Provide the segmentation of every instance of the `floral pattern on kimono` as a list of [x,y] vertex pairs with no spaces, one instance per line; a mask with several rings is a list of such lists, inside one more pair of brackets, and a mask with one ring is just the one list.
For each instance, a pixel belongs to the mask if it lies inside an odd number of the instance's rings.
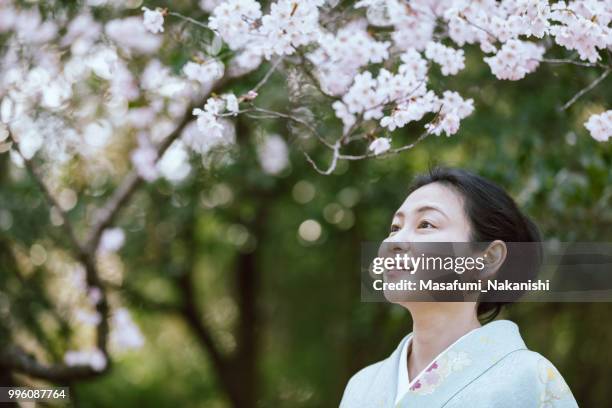
[[555,402],[564,399],[570,392],[569,388],[560,374],[554,366],[545,359],[540,359],[538,362],[538,379],[542,382],[543,388],[541,395],[539,407],[542,408],[552,408],[555,406]]
[[467,352],[461,351],[449,351],[441,356],[427,367],[424,372],[417,376],[416,379],[409,389],[410,392],[421,394],[430,394],[450,375],[454,372],[460,371],[465,367],[472,364]]

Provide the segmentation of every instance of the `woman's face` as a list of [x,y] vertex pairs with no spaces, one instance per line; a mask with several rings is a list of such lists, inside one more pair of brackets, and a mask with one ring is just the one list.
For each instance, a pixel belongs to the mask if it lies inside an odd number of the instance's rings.
[[396,212],[392,220],[389,235],[383,242],[407,243],[412,242],[468,242],[470,238],[470,225],[463,208],[463,199],[453,188],[440,183],[430,183],[416,190],[410,194]]
[[[463,197],[451,187],[435,181],[417,189],[408,196],[393,216],[388,237],[384,240],[379,249],[379,257],[394,257],[398,255],[412,257],[441,257],[470,255],[469,245],[461,244],[471,241],[470,223],[464,209]],[[383,276],[384,281],[392,283],[407,280],[416,282],[425,279],[451,279],[455,277],[455,273],[442,270],[417,267],[413,270],[395,269],[386,270]],[[423,303],[440,299],[426,290],[408,291],[385,291],[385,296],[389,302],[401,304],[408,308],[417,300],[422,307],[434,308],[441,307],[436,303]]]

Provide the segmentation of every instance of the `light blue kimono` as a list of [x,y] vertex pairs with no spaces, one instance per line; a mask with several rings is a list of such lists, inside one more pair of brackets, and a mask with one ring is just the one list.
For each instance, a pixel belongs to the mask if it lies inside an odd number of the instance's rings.
[[555,367],[543,356],[527,349],[515,323],[505,320],[498,320],[474,330],[457,341],[442,353],[421,373],[411,381],[409,391],[395,404],[400,354],[404,344],[412,334],[405,337],[397,348],[388,358],[363,369],[353,376],[346,387],[340,406],[342,408],[438,408],[464,408],[518,408],[529,407],[556,408],[577,407],[577,403],[564,380]]

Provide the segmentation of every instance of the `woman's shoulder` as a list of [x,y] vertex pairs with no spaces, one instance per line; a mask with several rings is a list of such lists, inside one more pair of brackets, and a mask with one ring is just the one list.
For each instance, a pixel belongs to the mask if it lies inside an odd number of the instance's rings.
[[375,378],[379,375],[382,368],[384,364],[388,358],[379,361],[375,363],[369,365],[359,370],[359,371],[352,375],[348,382],[347,387],[371,382],[373,378]]
[[372,382],[373,379],[379,378],[390,374],[391,370],[394,375],[397,368],[397,362],[400,356],[402,348],[406,341],[408,341],[412,334],[408,334],[401,340],[395,350],[386,358],[362,368],[351,377],[349,381],[349,385],[367,382]]
[[377,398],[378,387],[372,387],[384,373],[387,359],[385,359],[367,366],[361,369],[350,378],[345,388],[341,402],[339,407],[351,407],[366,406],[368,405],[364,402],[373,398]]
[[541,354],[535,351],[527,349],[519,349],[507,355],[500,361],[500,365],[506,368],[509,366],[513,366],[513,372],[525,375],[537,375],[544,374],[560,376],[560,375],[557,369],[551,361]]
[[369,365],[361,369],[353,375],[352,375],[347,384],[342,399],[341,407],[366,407],[374,405],[384,406],[389,398],[395,396],[397,376],[397,364],[402,345],[411,335],[407,335],[400,343],[390,356],[384,359]]
[[[523,393],[528,394],[532,392],[536,398],[542,401],[553,401],[556,403],[549,406],[558,407],[576,407],[577,405],[569,387],[559,371],[552,362],[538,352],[526,349],[522,349],[509,354],[505,357],[496,365],[495,370],[498,384],[502,383],[514,389],[521,389]],[[498,377],[502,376],[504,381],[500,382]]]

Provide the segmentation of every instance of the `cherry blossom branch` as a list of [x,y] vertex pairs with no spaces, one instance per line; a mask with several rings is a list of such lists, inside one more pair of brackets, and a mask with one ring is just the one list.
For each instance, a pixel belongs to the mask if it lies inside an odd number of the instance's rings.
[[167,15],[173,16],[193,24],[197,26],[205,29],[209,31],[213,31],[214,33],[214,30],[210,29],[207,25],[199,21],[187,16],[185,16],[177,12],[169,12],[171,11],[167,12]]
[[[324,139],[322,135],[318,131],[316,128],[304,120],[289,114],[283,113],[262,108],[255,106],[253,106],[250,111],[254,112],[258,112],[270,115],[270,117],[275,117],[287,119],[302,125],[305,127],[319,139],[319,141],[331,149],[335,148],[331,143]],[[262,118],[261,116],[257,116],[258,118]],[[254,115],[250,117],[255,117]]]
[[43,194],[50,207],[56,209],[62,221],[62,226],[66,232],[71,244],[79,255],[83,253],[84,251],[77,237],[71,222],[68,216],[54,196],[44,181],[37,168],[31,159],[27,159],[23,154],[17,141],[14,137],[9,128],[9,138],[13,144],[13,148],[19,155],[22,159],[27,169]]
[[463,20],[470,25],[484,32],[495,40],[500,41],[498,37],[489,30],[469,20],[463,13],[458,13],[458,17]]
[[298,53],[302,67],[301,68],[308,77],[312,82],[319,92],[327,98],[334,99],[334,98],[323,90],[319,81],[311,70],[306,67],[309,62],[302,52]]
[[307,152],[303,151],[303,153],[306,159],[317,172],[322,175],[330,175],[337,167],[338,160],[350,160],[354,161],[372,158],[380,158],[396,154],[414,148],[419,143],[429,136],[430,132],[423,132],[414,142],[379,154],[370,153],[362,155],[348,155],[340,154],[340,146],[341,138],[333,145],[333,155],[329,167],[325,170],[321,169],[315,162]]
[[39,362],[33,357],[18,346],[12,346],[0,351],[0,368],[7,371],[11,370],[58,383],[63,383],[71,381],[75,379],[83,379],[92,378],[100,375],[108,370],[108,365],[104,370],[97,371],[89,366],[82,365],[76,366],[70,366],[63,364],[44,364]]
[[[102,232],[112,224],[119,211],[128,201],[138,188],[144,181],[134,168],[126,175],[121,184],[102,207],[98,209],[95,215],[96,219],[86,241],[86,248],[91,251],[97,248]],[[191,105],[186,111],[184,115],[172,133],[165,138],[156,150],[157,161],[162,157],[165,152],[180,135],[184,129],[194,118],[192,113],[193,109],[204,104],[206,100],[211,93],[217,92],[225,86],[228,81],[227,77],[223,77],[213,88],[199,103]]]
[[[304,151],[303,152],[307,160],[319,174],[328,175],[332,173],[336,168],[338,160],[350,160],[354,161],[359,160],[384,157],[396,154],[413,148],[431,134],[429,131],[425,131],[413,142],[407,145],[402,146],[398,148],[388,150],[382,153],[377,154],[373,153],[368,153],[361,155],[345,155],[340,153],[340,147],[345,144],[353,140],[358,140],[355,138],[351,139],[349,136],[346,140],[345,135],[350,135],[350,132],[338,139],[336,143],[330,147],[333,153],[332,160],[328,169],[327,170],[323,170],[317,166],[313,159]],[[443,108],[443,105],[436,111],[435,116],[426,124],[432,124],[439,120]]]
[[340,157],[339,151],[341,142],[341,138],[332,146],[333,154],[332,159],[330,165],[327,170],[320,169],[314,161],[306,151],[302,151],[306,159],[318,173],[324,175],[328,175],[332,173],[336,169],[338,160]]
[[[134,168],[124,179],[120,186],[118,187],[108,200],[95,214],[96,219],[86,241],[86,248],[91,251],[97,247],[102,233],[106,228],[112,224],[119,211],[129,200],[138,188],[143,182],[142,178]],[[203,105],[211,94],[217,93],[226,86],[230,80],[227,75],[220,79],[206,96],[199,102],[190,106],[185,112],[184,116],[171,134],[167,136],[157,148],[156,155],[158,161],[177,138],[178,139],[184,129],[194,118],[192,113],[193,109]],[[283,61],[280,57],[272,66],[256,86],[251,91],[257,92],[269,79],[278,66]]]
[[[102,232],[112,224],[119,211],[129,200],[138,188],[143,182],[142,178],[134,168],[124,179],[122,183],[115,191],[108,200],[96,213],[96,220],[86,241],[86,246],[89,250],[97,248]],[[194,118],[192,113],[193,109],[202,106],[210,95],[218,92],[225,87],[230,80],[228,76],[224,76],[200,102],[190,106],[186,111],[183,117],[173,132],[164,139],[157,149],[157,160],[159,160],[176,139],[178,139],[184,129]],[[256,86],[251,91],[256,92],[266,83],[282,61],[280,57],[272,66]]]
[[567,102],[559,109],[563,111],[567,109],[573,104],[582,96],[594,88],[600,83],[609,75],[612,70],[612,68],[608,68],[595,80],[590,84],[577,93]]
[[[32,160],[25,157],[20,149],[19,144],[9,130],[9,136],[15,150],[22,158],[26,167],[42,192],[49,205],[56,208],[63,222],[62,226],[67,232],[75,256],[85,267],[87,285],[89,289],[98,289],[100,296],[95,307],[101,318],[96,327],[96,346],[102,353],[107,362],[106,368],[110,365],[107,347],[109,328],[108,320],[109,308],[104,288],[100,279],[95,261],[95,250],[90,250],[82,245],[77,237],[72,224],[67,214],[61,207],[42,178]],[[71,367],[63,365],[45,366],[18,349],[14,350],[0,358],[0,365],[6,365],[10,368],[35,376],[52,380],[78,378],[99,374],[103,371],[94,371],[90,366],[75,366]]]
[[283,60],[282,56],[281,58],[279,58],[273,63],[271,67],[266,73],[262,79],[257,83],[255,87],[251,89],[251,92],[258,92],[259,89],[264,85],[265,85],[271,76],[276,70]]
[[379,154],[370,153],[362,155],[340,155],[338,159],[347,160],[360,160],[377,157],[378,158],[384,157],[396,154],[413,148],[431,134],[426,131],[421,134],[413,143],[399,147],[400,148],[391,149]]
[[599,63],[594,63],[578,61],[570,59],[539,59],[538,61],[546,63],[557,64],[570,64],[578,66],[589,67],[601,67],[606,68],[607,66],[603,64]]

